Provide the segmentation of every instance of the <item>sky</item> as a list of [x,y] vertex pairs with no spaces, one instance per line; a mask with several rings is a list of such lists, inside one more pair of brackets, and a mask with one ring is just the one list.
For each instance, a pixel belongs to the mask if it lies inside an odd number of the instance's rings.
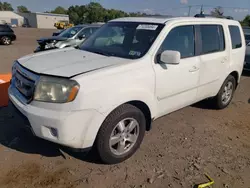
[[[219,6],[223,7],[224,13],[225,15],[232,16],[237,20],[241,20],[248,14],[250,14],[250,0],[93,0],[91,1],[99,2],[103,7],[107,8],[111,8],[118,9],[128,12],[138,12],[136,11],[144,12],[152,14],[157,13],[176,16],[187,16],[189,13],[189,6],[192,6],[190,12],[192,16],[200,11],[201,4],[203,4],[205,13],[209,13],[214,7]],[[13,8],[15,8],[19,5],[23,5],[27,7],[30,11],[35,12],[42,12],[52,10],[58,6],[62,6],[66,8],[72,5],[79,5],[88,4],[91,0],[0,0],[8,2],[12,4]]]

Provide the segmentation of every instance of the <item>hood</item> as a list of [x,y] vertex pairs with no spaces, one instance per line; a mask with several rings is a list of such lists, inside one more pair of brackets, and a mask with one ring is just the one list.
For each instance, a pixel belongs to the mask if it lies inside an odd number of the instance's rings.
[[54,37],[45,38],[41,38],[36,41],[40,44],[41,43],[49,43],[53,41],[64,41],[68,40],[68,38],[57,36],[52,36]]
[[132,60],[113,57],[109,57],[72,48],[63,49],[47,51],[30,55],[24,57],[19,59],[18,61],[21,65],[34,72],[41,74],[52,75],[57,76],[68,77],[72,77],[76,75],[96,70],[103,68],[121,64]]

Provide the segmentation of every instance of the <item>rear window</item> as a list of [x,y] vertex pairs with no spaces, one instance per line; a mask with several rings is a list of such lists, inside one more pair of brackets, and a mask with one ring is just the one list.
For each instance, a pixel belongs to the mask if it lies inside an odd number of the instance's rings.
[[241,48],[242,46],[242,41],[239,27],[237,26],[229,26],[230,36],[231,34],[232,48],[234,49]]
[[201,38],[202,42],[202,47],[201,54],[206,54],[223,51],[225,50],[225,43],[223,27],[220,25],[200,25]]

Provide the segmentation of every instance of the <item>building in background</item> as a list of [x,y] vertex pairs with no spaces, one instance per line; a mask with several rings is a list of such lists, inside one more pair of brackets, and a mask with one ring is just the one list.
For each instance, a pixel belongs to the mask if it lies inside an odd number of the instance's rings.
[[23,17],[25,21],[24,20],[25,24],[26,24],[33,28],[38,28],[51,29],[55,28],[54,25],[56,22],[61,21],[68,21],[69,23],[69,17],[70,16],[61,14],[43,13],[19,13],[19,15]]
[[5,23],[18,26],[22,26],[24,22],[24,17],[21,16],[14,12],[10,11],[0,11],[0,24],[7,24]]

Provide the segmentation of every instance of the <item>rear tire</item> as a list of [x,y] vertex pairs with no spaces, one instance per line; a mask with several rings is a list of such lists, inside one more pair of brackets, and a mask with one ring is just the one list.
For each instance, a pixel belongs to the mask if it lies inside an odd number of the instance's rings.
[[98,133],[95,144],[97,152],[102,162],[108,164],[115,164],[124,161],[132,156],[137,150],[140,146],[145,134],[146,126],[146,122],[144,114],[136,107],[132,105],[128,104],[124,104],[117,108],[106,118],[101,127]]
[[236,82],[235,78],[231,75],[230,74],[224,82],[219,92],[215,98],[213,98],[214,106],[218,109],[223,109],[227,107],[231,102],[233,98],[236,87]]
[[7,36],[3,36],[1,39],[1,43],[4,45],[10,45],[12,43],[11,38]]

